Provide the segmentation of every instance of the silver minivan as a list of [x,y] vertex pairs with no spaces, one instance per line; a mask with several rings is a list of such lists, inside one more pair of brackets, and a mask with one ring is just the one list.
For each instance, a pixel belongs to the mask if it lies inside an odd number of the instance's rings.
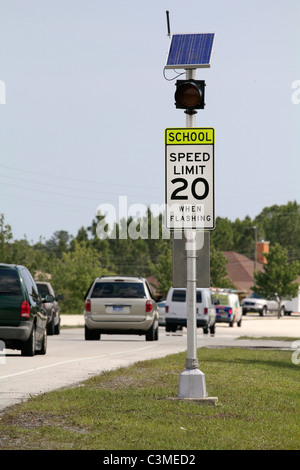
[[[186,292],[186,288],[176,288],[170,287],[166,300],[165,321],[166,332],[176,332],[177,328],[187,327],[187,313]],[[202,327],[204,334],[210,333],[212,336],[215,332],[216,314],[212,298],[211,291],[209,288],[196,288],[196,320],[197,328]]]
[[154,341],[158,340],[158,334],[159,316],[157,304],[149,284],[144,278],[140,277],[109,276],[96,278],[93,282],[88,291],[85,298],[84,318],[85,320],[85,340],[99,340],[102,334],[130,334],[145,335],[146,341]]

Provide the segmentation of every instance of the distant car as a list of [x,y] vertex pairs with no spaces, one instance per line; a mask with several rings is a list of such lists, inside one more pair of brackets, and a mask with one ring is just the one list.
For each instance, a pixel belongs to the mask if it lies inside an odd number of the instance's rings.
[[165,300],[157,303],[158,307],[159,315],[159,325],[161,326],[165,326],[165,312],[166,302]]
[[28,269],[21,265],[0,264],[0,339],[5,343],[5,348],[21,350],[22,356],[33,356],[37,353],[42,354],[46,354],[47,346],[47,315],[36,285]]
[[[269,312],[278,312],[278,303],[274,294],[274,300],[269,300],[265,299],[261,296],[254,292],[248,297],[243,299],[241,303],[243,316],[248,312],[258,312],[260,316],[265,316]],[[282,302],[280,310],[281,310],[281,315],[285,315],[285,302]]]
[[93,282],[88,291],[85,298],[84,318],[85,320],[85,340],[99,340],[102,334],[130,334],[145,335],[146,341],[153,341],[158,340],[158,321],[159,317],[157,304],[151,289],[148,283],[144,278],[138,277],[109,276],[96,278]]
[[[166,302],[166,310],[165,317],[166,327],[166,332],[175,332],[179,329],[187,326],[187,311],[186,292],[186,288],[175,288],[171,287],[167,295]],[[204,334],[208,334],[209,330],[211,335],[215,334],[216,313],[212,298],[211,291],[209,288],[196,288],[196,320],[197,328],[202,326]]]
[[233,327],[235,321],[238,327],[240,327],[242,323],[242,308],[241,308],[238,295],[234,293],[220,292],[213,293],[213,298],[216,310],[216,322],[228,323],[230,327]]
[[39,292],[43,300],[44,304],[47,314],[47,335],[60,334],[60,307],[58,301],[61,297],[61,296],[56,297],[52,286],[50,282],[45,282],[37,281],[36,283]]
[[291,315],[292,312],[299,314],[300,312],[300,286],[298,292],[297,296],[289,300],[286,300],[285,303],[285,315]]

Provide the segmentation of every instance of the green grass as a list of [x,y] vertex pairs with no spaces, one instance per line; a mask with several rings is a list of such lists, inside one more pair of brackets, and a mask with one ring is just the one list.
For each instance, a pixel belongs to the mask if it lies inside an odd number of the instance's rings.
[[299,382],[300,365],[292,364],[292,352],[272,350],[264,351],[240,349],[200,349],[198,353],[200,368],[205,374],[208,395],[218,397],[218,405],[214,406],[169,399],[177,396],[178,381],[185,364],[186,352],[161,359],[140,362],[130,367],[103,373],[75,387],[40,395],[22,404],[12,407],[0,416],[0,449],[83,450],[177,450],[226,449],[300,449],[300,432],[299,417],[300,405]]

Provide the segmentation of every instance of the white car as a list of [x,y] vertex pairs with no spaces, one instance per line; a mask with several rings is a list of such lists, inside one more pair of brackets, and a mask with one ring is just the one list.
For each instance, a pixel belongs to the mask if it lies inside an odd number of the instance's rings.
[[158,305],[159,317],[159,325],[161,326],[165,326],[165,313],[166,301],[161,301],[156,305]]
[[228,323],[230,327],[233,327],[235,321],[240,328],[242,321],[242,308],[241,308],[238,295],[234,293],[221,292],[217,292],[213,294],[213,297],[216,310],[216,322]]
[[[256,293],[252,293],[249,297],[243,299],[241,303],[243,316],[247,314],[246,313],[251,311],[254,312],[258,312],[261,316],[265,316],[269,312],[278,312],[278,303],[276,299],[270,300],[265,299]],[[285,305],[284,301],[281,305],[281,315],[284,315],[285,311]]]
[[[186,288],[174,288],[170,288],[166,299],[165,324],[166,332],[176,332],[177,328],[187,327],[187,313],[186,292]],[[211,291],[209,288],[196,288],[196,320],[197,328],[202,326],[204,334],[207,334],[209,330],[212,336],[215,332],[216,313],[212,298]]]

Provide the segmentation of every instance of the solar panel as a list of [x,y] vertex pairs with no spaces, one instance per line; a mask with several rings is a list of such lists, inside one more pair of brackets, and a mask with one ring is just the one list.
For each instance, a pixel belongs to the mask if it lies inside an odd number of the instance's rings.
[[213,51],[213,47],[215,35],[214,33],[203,33],[199,34],[173,34],[171,41],[167,61],[165,68],[182,68],[186,69],[189,68],[210,67],[211,56]]

